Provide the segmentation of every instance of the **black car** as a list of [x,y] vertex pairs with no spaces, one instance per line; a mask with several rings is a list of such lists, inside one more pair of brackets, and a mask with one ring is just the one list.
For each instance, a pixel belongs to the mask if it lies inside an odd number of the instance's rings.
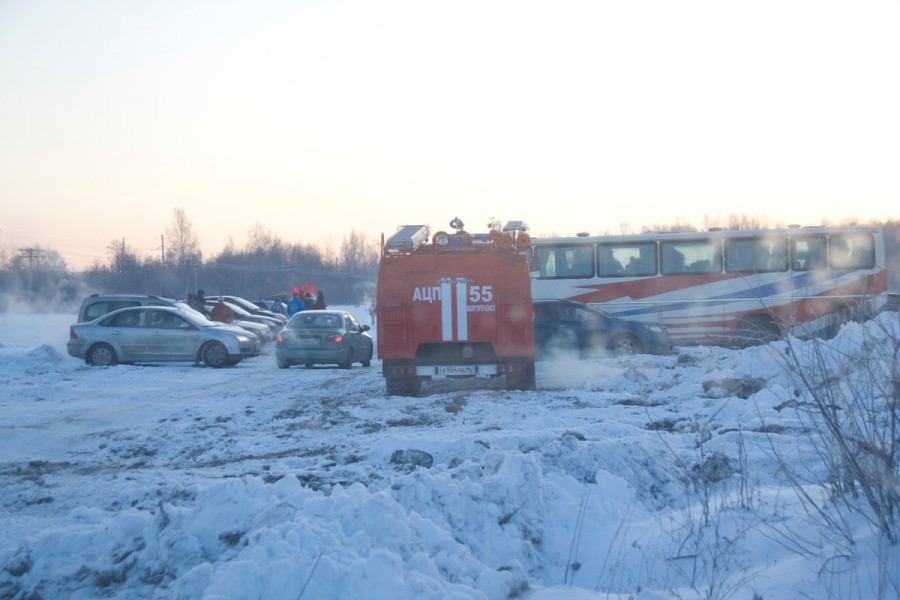
[[617,356],[645,353],[664,354],[672,352],[672,341],[664,327],[658,324],[633,321],[620,318],[582,303],[565,300],[534,300],[534,328],[536,352],[539,356],[562,350],[576,350],[583,354],[593,351],[605,351]]

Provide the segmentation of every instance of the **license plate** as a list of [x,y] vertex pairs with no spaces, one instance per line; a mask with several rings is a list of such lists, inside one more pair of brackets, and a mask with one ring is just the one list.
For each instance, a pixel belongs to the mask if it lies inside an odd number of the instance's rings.
[[317,337],[298,337],[298,343],[302,345],[313,345],[318,344],[319,340]]
[[459,366],[439,366],[437,373],[439,375],[477,375],[477,367],[474,365],[461,365]]

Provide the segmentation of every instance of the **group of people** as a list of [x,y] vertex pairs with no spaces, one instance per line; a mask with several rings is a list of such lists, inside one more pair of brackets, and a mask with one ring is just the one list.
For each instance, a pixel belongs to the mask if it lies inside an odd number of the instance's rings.
[[188,294],[188,298],[187,302],[189,306],[202,314],[207,315],[212,320],[227,323],[233,322],[235,318],[234,311],[219,297],[218,301],[210,309],[206,305],[205,291],[201,289],[195,294]]
[[[207,314],[214,320],[229,323],[234,320],[234,312],[220,299],[211,309],[207,307],[204,290],[198,290],[197,294],[188,294],[188,304],[203,314]],[[317,292],[315,297],[310,293],[302,294],[296,290],[292,292],[292,297],[285,308],[288,317],[304,310],[319,310],[326,309],[327,305],[324,294],[321,290]]]
[[306,310],[322,310],[327,308],[327,304],[325,300],[324,294],[320,289],[314,298],[308,293],[302,296],[298,291],[292,292],[292,297],[287,306],[287,315],[292,316],[297,313]]

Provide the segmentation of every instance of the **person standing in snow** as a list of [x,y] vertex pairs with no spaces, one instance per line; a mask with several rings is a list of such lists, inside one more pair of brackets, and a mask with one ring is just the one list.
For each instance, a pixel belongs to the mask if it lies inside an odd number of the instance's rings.
[[316,300],[313,308],[317,310],[323,310],[327,308],[327,305],[324,297],[324,293],[320,290],[317,294]]
[[205,295],[204,290],[200,289],[196,294],[188,294],[188,305],[195,310],[201,313],[201,314],[205,314]]
[[230,323],[234,321],[234,311],[220,299],[213,307],[210,314],[212,320],[226,323]]
[[303,311],[305,308],[303,302],[300,300],[298,292],[294,292],[291,299],[288,304],[286,313],[288,317],[290,317],[299,312]]

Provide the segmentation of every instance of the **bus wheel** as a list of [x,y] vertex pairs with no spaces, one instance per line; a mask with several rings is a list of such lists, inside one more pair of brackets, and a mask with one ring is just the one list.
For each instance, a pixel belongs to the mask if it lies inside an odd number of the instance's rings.
[[752,315],[741,319],[735,330],[735,337],[738,345],[745,347],[767,343],[775,340],[780,337],[780,330],[773,320],[768,315]]

